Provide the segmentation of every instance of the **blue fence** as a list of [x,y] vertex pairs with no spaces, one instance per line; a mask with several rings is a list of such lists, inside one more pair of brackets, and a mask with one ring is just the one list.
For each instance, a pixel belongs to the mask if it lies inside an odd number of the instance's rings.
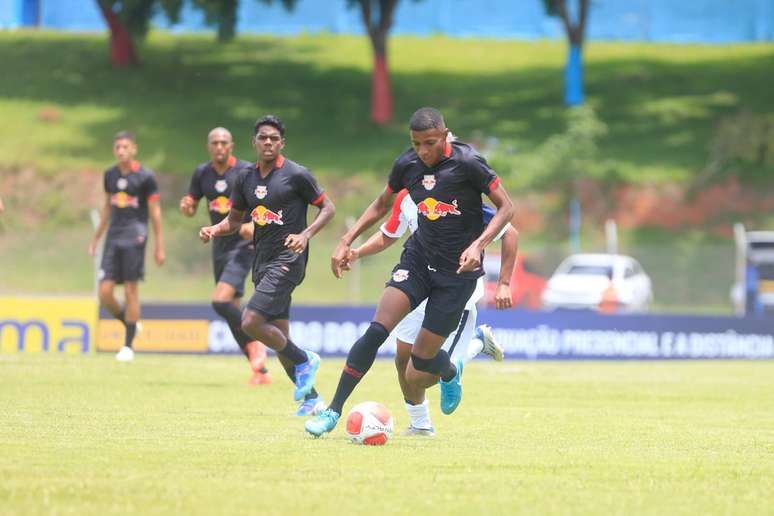
[[[588,33],[589,38],[607,40],[716,43],[740,41],[771,41],[774,37],[774,0],[690,0],[679,2],[671,0],[592,0]],[[420,2],[401,0],[395,18],[393,33],[425,35],[439,33],[464,37],[468,36],[528,39],[563,37],[562,27],[557,19],[546,15],[542,0],[425,0]],[[241,0],[238,15],[238,32],[289,34],[326,31],[334,33],[363,34],[361,18],[356,10],[348,8],[346,0],[300,0],[293,12],[286,12],[277,0],[271,7],[254,0]],[[95,0],[0,0],[0,27],[11,27],[37,25],[47,28],[67,30],[105,30],[105,25],[97,9]],[[207,29],[201,14],[190,7],[187,1],[181,22],[172,28],[161,15],[156,17],[156,25],[178,31],[195,31]]]
[[[509,359],[774,359],[774,317],[732,317],[653,315],[601,315],[591,312],[546,312],[481,310],[478,322],[490,324]],[[291,337],[299,344],[324,356],[344,356],[356,339],[366,331],[374,312],[374,307],[322,306],[299,306],[291,309]],[[206,320],[210,322],[208,349],[209,353],[235,353],[239,351],[224,321],[219,320],[209,305],[145,305],[143,309],[143,320],[167,320],[171,325],[176,320]],[[380,350],[381,356],[394,356],[395,340],[391,337]],[[163,352],[163,342],[154,348]],[[110,318],[103,312],[100,317]]]

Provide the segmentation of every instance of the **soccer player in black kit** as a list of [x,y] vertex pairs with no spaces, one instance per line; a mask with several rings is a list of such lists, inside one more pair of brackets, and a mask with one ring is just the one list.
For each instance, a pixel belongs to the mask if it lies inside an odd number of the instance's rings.
[[[265,366],[266,352],[264,345],[241,332],[241,317],[240,300],[243,296],[245,279],[253,264],[254,248],[252,241],[251,220],[247,219],[248,225],[237,233],[215,240],[212,249],[213,270],[216,284],[212,297],[212,307],[227,323],[238,345],[247,358],[253,372],[249,384],[254,385],[271,383],[271,376]],[[231,207],[231,193],[240,169],[250,166],[249,162],[238,160],[233,154],[234,143],[230,131],[220,126],[211,130],[208,135],[207,148],[211,160],[198,166],[192,176],[188,192],[180,201],[179,207],[182,214],[190,217],[194,215],[201,199],[206,199],[208,212],[212,224],[217,224],[226,217]]]
[[[252,218],[256,253],[253,275],[255,291],[242,314],[242,331],[275,351],[288,375],[295,384],[294,400],[305,400],[299,408],[298,415],[309,415],[325,407],[314,387],[314,381],[320,361],[318,354],[300,349],[289,339],[289,311],[292,291],[303,281],[308,257],[308,241],[334,216],[335,207],[306,168],[284,157],[281,152],[285,145],[285,126],[276,116],[266,116],[256,121],[253,141],[258,157],[257,163],[239,171],[231,197],[232,205],[228,216],[220,223],[200,229],[200,238],[206,243],[213,237],[221,237],[238,231],[246,211]],[[310,204],[320,208],[311,225],[307,226],[307,209]]]
[[[457,407],[462,397],[461,380],[463,365],[461,359],[452,364],[448,353],[441,348],[448,335],[456,328],[468,299],[475,289],[477,278],[483,274],[481,264],[484,249],[511,219],[513,212],[512,203],[495,173],[474,149],[458,140],[447,142],[448,130],[440,112],[432,108],[421,108],[412,115],[409,126],[412,148],[400,155],[395,161],[386,187],[342,238],[331,259],[332,272],[338,277],[349,267],[350,247],[354,239],[383,217],[392,207],[394,195],[405,187],[418,209],[418,228],[406,242],[399,263],[395,266],[377,307],[373,321],[362,337],[355,342],[349,353],[334,397],[328,408],[305,422],[305,430],[316,437],[336,427],[346,400],[374,362],[378,349],[400,320],[427,298],[427,303],[422,328],[416,338],[406,372],[406,380],[414,388],[422,388],[423,372],[440,376],[442,413],[451,414]],[[481,194],[486,194],[498,211],[484,229]]]
[[[150,216],[155,235],[154,257],[157,264],[162,265],[166,259],[162,234],[158,187],[153,173],[134,160],[137,150],[134,134],[125,131],[115,134],[113,141],[113,151],[118,163],[104,173],[104,189],[106,194],[99,225],[89,246],[89,253],[94,256],[100,239],[107,228],[107,233],[99,275],[99,297],[101,305],[126,326],[125,343],[116,356],[118,361],[130,361],[134,359],[133,343],[140,314],[138,282],[144,278],[144,262],[148,220]],[[115,284],[124,284],[125,304],[123,310],[114,295]]]

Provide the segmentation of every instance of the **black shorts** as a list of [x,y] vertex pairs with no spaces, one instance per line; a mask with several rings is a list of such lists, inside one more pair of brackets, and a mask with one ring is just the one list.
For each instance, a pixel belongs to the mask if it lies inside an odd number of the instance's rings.
[[113,281],[118,284],[126,282],[136,282],[144,279],[145,243],[139,244],[124,244],[120,243],[106,242],[104,247],[102,259],[98,278],[100,281],[107,280]]
[[236,297],[242,297],[244,293],[244,288],[245,280],[253,265],[254,253],[254,247],[242,245],[227,251],[213,255],[213,268],[215,283],[222,282],[234,287],[236,292]]
[[439,271],[431,268],[426,260],[418,251],[410,249],[404,249],[399,262],[393,269],[392,276],[386,285],[399,289],[409,297],[413,310],[426,298],[427,302],[422,327],[442,337],[448,337],[457,327],[468,300],[475,290],[477,278],[462,278],[451,273]]
[[292,292],[303,280],[305,272],[306,260],[304,255],[297,255],[291,251],[288,252],[295,256],[284,253],[278,258],[268,262],[257,264],[253,274],[253,281],[255,285],[255,291],[247,304],[248,308],[262,315],[268,320],[288,319]]

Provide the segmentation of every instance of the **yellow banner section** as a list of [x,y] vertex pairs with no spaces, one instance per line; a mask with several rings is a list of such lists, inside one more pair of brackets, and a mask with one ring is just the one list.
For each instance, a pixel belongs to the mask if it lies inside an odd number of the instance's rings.
[[45,297],[0,297],[0,353],[14,353],[18,352],[33,353],[47,352],[56,353],[87,353],[94,349],[94,340],[97,317],[97,304],[94,298],[70,297],[57,298]]
[[[142,320],[140,329],[136,335],[132,347],[137,351],[182,352],[193,352],[204,353],[208,352],[209,321],[205,320]],[[98,326],[97,351],[117,351],[124,343],[125,330],[123,324],[115,320],[100,320]]]

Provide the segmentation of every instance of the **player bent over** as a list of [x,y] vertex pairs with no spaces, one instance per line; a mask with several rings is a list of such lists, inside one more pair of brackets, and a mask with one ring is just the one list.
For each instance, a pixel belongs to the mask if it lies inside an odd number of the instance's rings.
[[[104,173],[104,189],[106,194],[100,221],[89,247],[89,254],[94,256],[100,239],[107,228],[107,234],[99,274],[99,298],[101,305],[126,326],[124,345],[115,356],[118,361],[130,361],[134,359],[133,343],[140,314],[138,284],[144,277],[144,264],[148,220],[150,216],[155,235],[154,257],[157,264],[162,265],[166,259],[162,234],[158,187],[153,172],[133,159],[138,151],[134,135],[126,131],[115,134],[113,141],[113,152],[118,163]],[[115,284],[124,284],[125,303],[122,309],[114,294]]]
[[[477,278],[483,274],[481,264],[484,249],[512,217],[512,203],[496,175],[481,156],[469,146],[458,141],[447,142],[448,130],[441,114],[433,108],[422,108],[413,114],[409,124],[412,147],[396,159],[386,187],[342,238],[331,259],[332,272],[339,278],[348,266],[352,241],[386,214],[393,204],[395,194],[405,188],[417,206],[419,217],[417,229],[404,245],[404,250],[380,299],[373,321],[362,337],[355,342],[349,353],[334,397],[328,408],[305,423],[305,429],[315,437],[331,431],[340,417],[345,402],[375,360],[378,349],[401,319],[427,299],[424,319],[411,351],[411,357],[406,370],[406,380],[412,388],[421,389],[427,374],[441,376],[441,410],[446,414],[452,413],[460,403],[462,395],[461,381],[463,362],[459,359],[452,362],[449,353],[440,348],[457,325],[468,300],[475,290]],[[490,224],[484,229],[481,194],[486,194],[497,210]]]
[[[243,231],[213,241],[212,256],[214,277],[216,285],[212,297],[212,307],[227,323],[235,340],[247,358],[253,373],[248,383],[254,385],[271,383],[272,378],[265,366],[266,352],[263,344],[247,336],[241,329],[241,317],[240,300],[243,296],[245,279],[252,266],[255,248],[252,244],[251,222],[248,216],[243,222],[247,224]],[[196,167],[191,178],[188,193],[180,201],[179,207],[182,214],[191,217],[195,214],[200,200],[205,197],[211,224],[217,224],[227,216],[231,206],[231,194],[239,171],[250,166],[249,162],[238,160],[233,154],[234,142],[231,134],[226,128],[218,127],[211,130],[208,135],[207,148],[211,160]]]
[[[410,426],[401,434],[408,436],[434,436],[435,432],[430,417],[428,403],[425,397],[425,390],[438,383],[440,377],[425,373],[425,381],[419,390],[409,385],[405,375],[413,344],[420,330],[425,315],[426,299],[396,326],[394,333],[397,341],[395,362],[399,382],[410,419]],[[484,277],[479,277],[473,294],[468,300],[458,326],[448,337],[442,347],[451,357],[452,361],[459,359],[465,364],[482,352],[499,361],[503,361],[503,350],[495,340],[491,329],[486,325],[476,326],[477,314],[476,303],[484,296]],[[349,264],[354,263],[357,259],[378,253],[391,245],[404,235],[407,230],[413,233],[417,227],[417,207],[405,189],[396,196],[390,217],[368,241],[351,252]],[[509,222],[494,239],[502,239],[501,266],[495,297],[497,309],[509,308],[512,304],[509,282],[513,272],[517,251],[518,233]],[[495,212],[485,204],[483,208],[485,225],[489,223]]]
[[[240,229],[245,212],[249,213],[253,223],[253,241],[256,248],[256,255],[253,270],[254,293],[243,312],[241,328],[247,335],[262,342],[276,352],[287,374],[295,384],[294,399],[302,402],[297,415],[310,415],[325,406],[314,388],[314,379],[321,360],[317,354],[300,349],[289,339],[289,312],[292,291],[303,281],[309,252],[308,242],[334,215],[336,209],[307,168],[284,157],[281,152],[285,145],[285,127],[279,119],[273,116],[266,116],[255,122],[253,143],[258,157],[257,163],[241,170],[236,180],[231,197],[232,206],[227,217],[217,224],[200,229],[200,237],[204,242],[236,232]],[[307,209],[310,204],[320,208],[314,221],[307,227]]]

